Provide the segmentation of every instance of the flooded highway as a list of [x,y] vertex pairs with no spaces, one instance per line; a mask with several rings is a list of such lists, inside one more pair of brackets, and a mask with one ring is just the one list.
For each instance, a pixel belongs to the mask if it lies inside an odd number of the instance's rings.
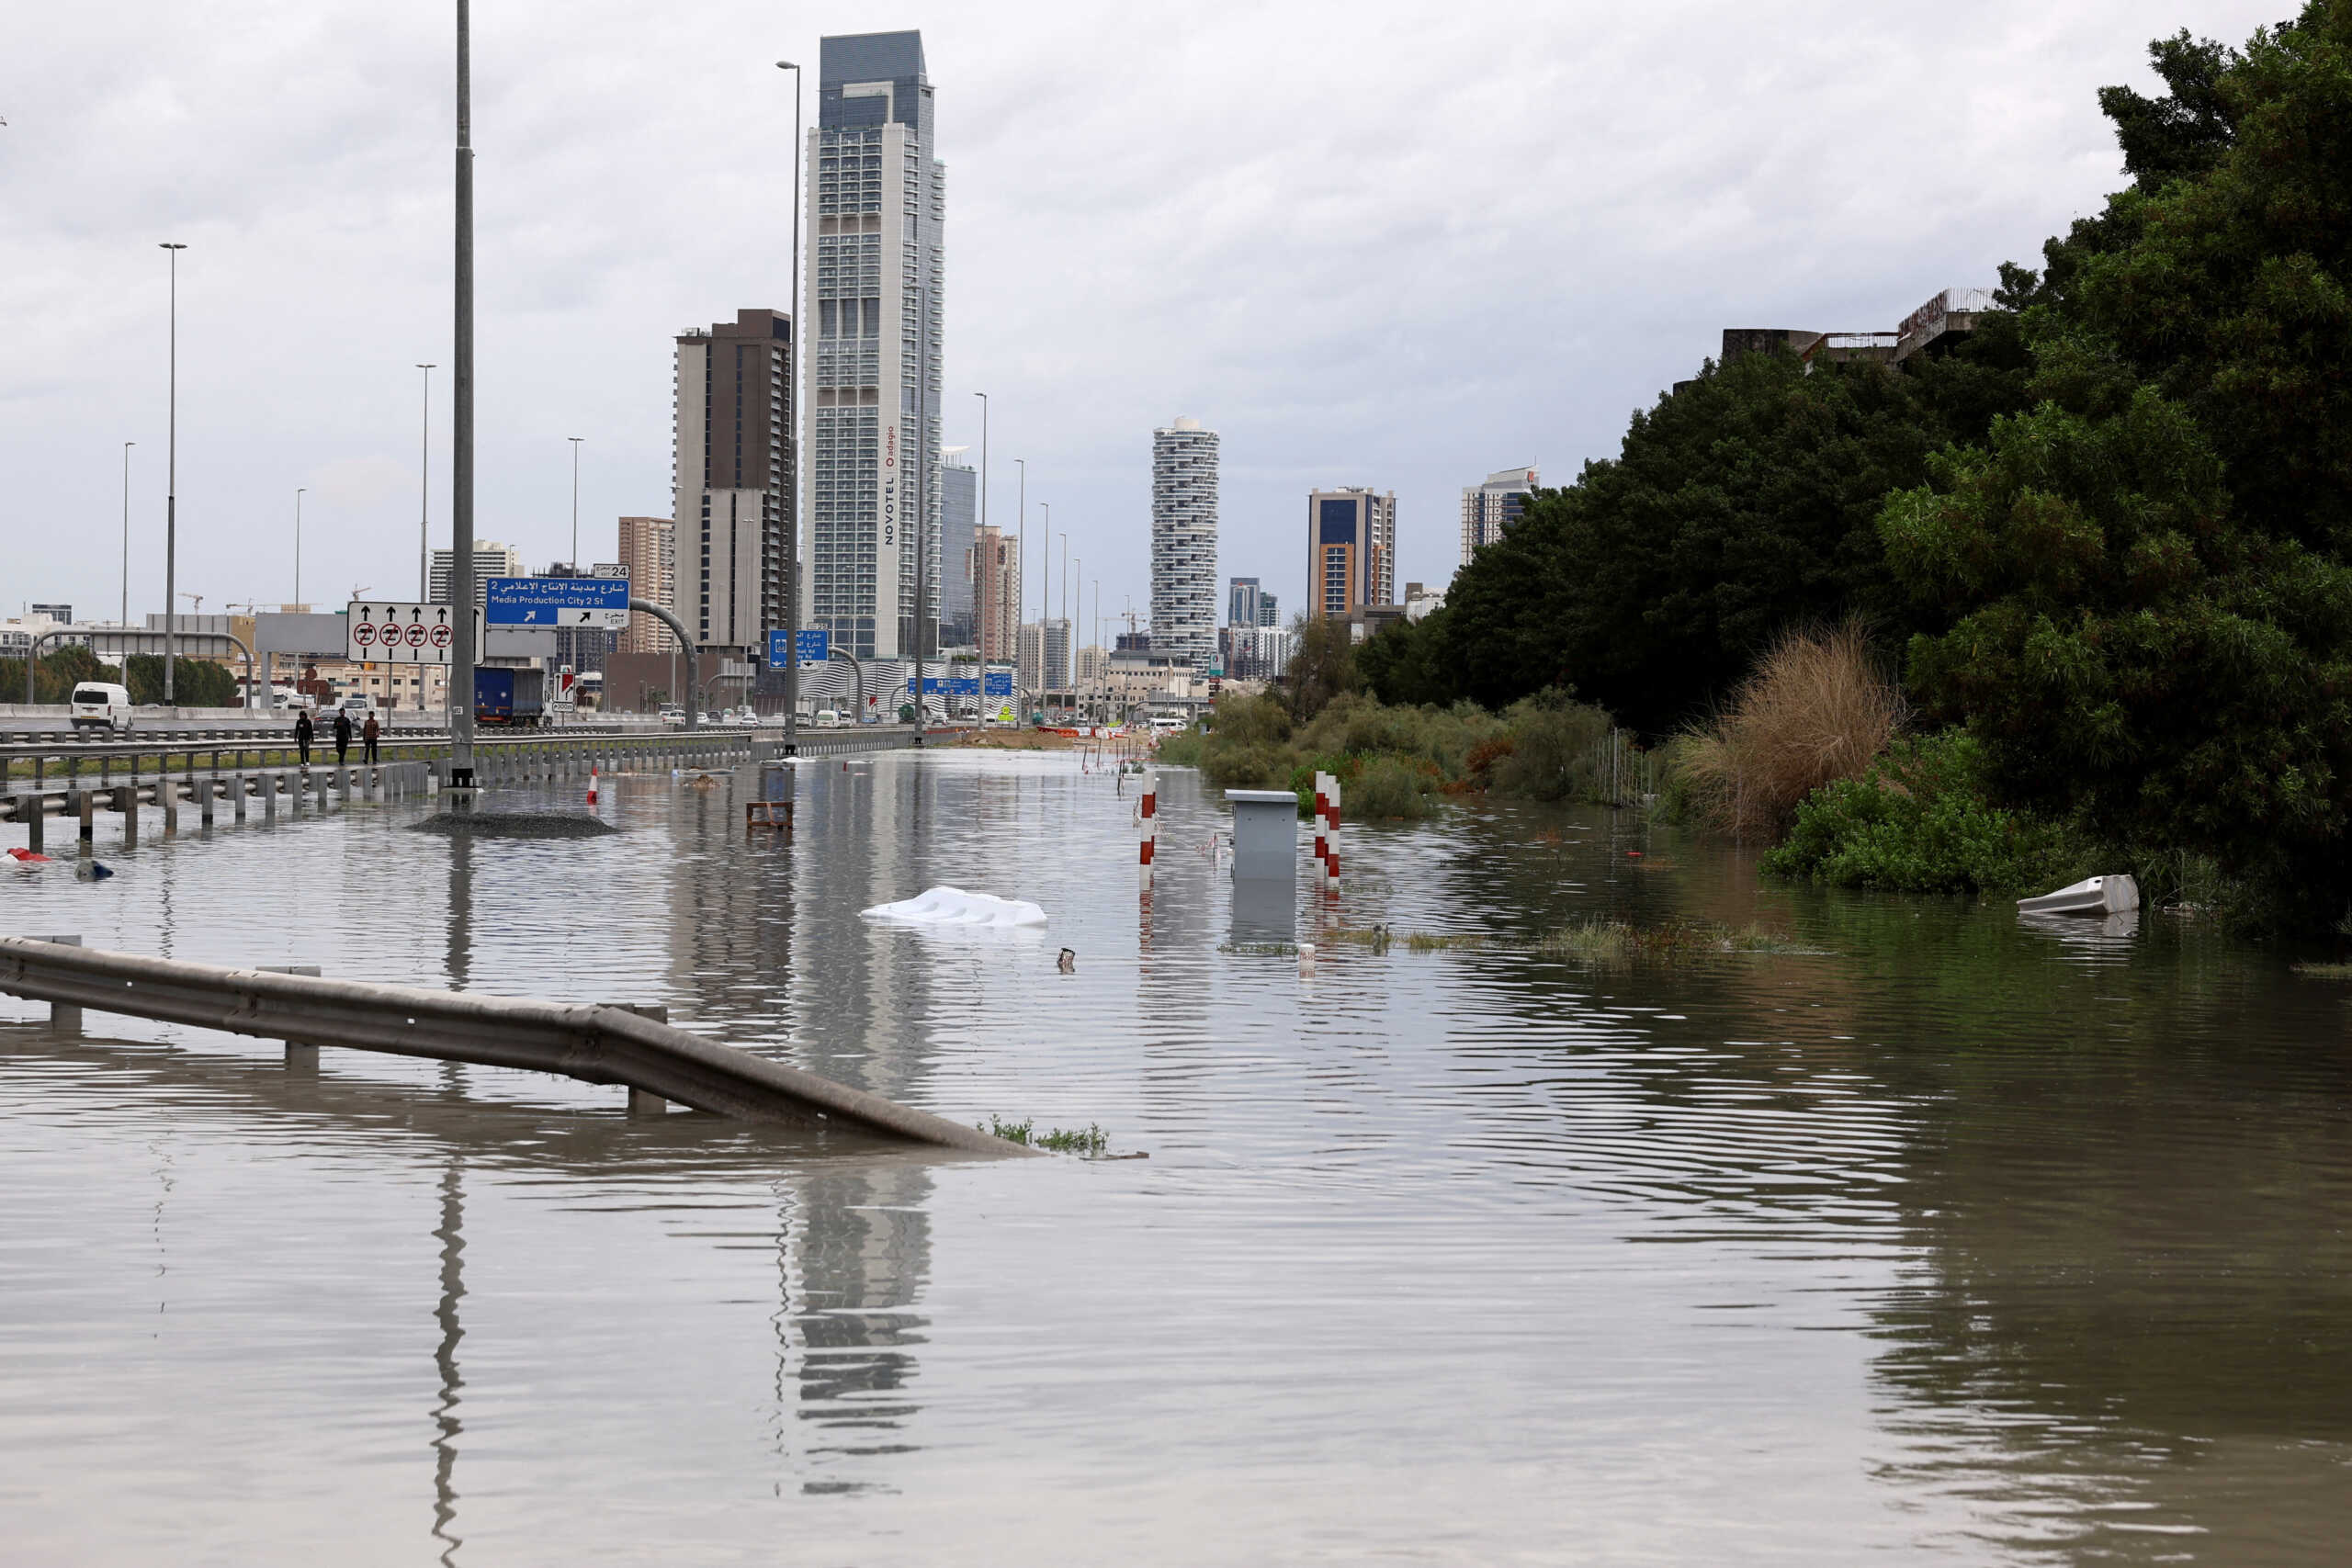
[[[275,1043],[97,1014],[62,1037],[41,1005],[0,998],[0,1557],[11,1563],[1016,1562],[1075,1551],[1122,1563],[2335,1562],[2352,1528],[2352,993],[2195,923],[2150,913],[2132,934],[2022,924],[2007,908],[1760,886],[1747,858],[1620,813],[1473,804],[1423,826],[1351,825],[1337,903],[1301,888],[1286,933],[1317,942],[1311,976],[1234,894],[1209,839],[1230,823],[1189,772],[1163,770],[1158,877],[1138,895],[1131,795],[1067,755],[936,751],[804,763],[794,837],[747,836],[734,788],[645,774],[605,780],[603,840],[481,842],[410,832],[423,800],[117,843],[99,829],[108,881],[6,864],[6,930],[176,958],[559,999],[664,1004],[673,1022],[956,1120],[1104,1130],[1115,1158],[993,1161],[680,1115],[628,1118],[618,1089],[331,1049],[315,1073],[289,1071]],[[1041,904],[1045,930],[944,934],[867,923],[859,910],[944,884]],[[1771,951],[1580,952],[1540,939],[1588,919],[1769,932]],[[501,792],[492,807],[576,807],[569,789]],[[1387,924],[1382,947],[1334,936]]]

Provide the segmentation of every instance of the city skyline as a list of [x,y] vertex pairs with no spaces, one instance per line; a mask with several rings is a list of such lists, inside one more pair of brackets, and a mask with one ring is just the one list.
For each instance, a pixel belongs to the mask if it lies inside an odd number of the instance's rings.
[[[2116,80],[2148,88],[2128,6],[2087,5],[2064,18],[1999,6],[1964,48],[1872,15],[1817,36],[1788,7],[1714,8],[1672,19],[1535,6],[1364,29],[1311,4],[1270,19],[1209,6],[1159,80],[1114,92],[1084,62],[1133,48],[1142,22],[1042,10],[921,18],[931,67],[956,93],[956,326],[940,400],[945,440],[976,439],[975,388],[996,400],[989,518],[1016,535],[1012,457],[1114,601],[1146,596],[1148,482],[1131,434],[1179,406],[1211,411],[1226,442],[1223,560],[1298,604],[1294,498],[1331,474],[1364,474],[1398,493],[1398,577],[1443,581],[1455,557],[1460,488],[1498,457],[1541,452],[1555,483],[1615,451],[1627,413],[1694,368],[1729,322],[1893,321],[1938,287],[1982,283],[2122,182],[2089,89]],[[447,362],[447,21],[439,13],[318,16],[261,4],[254,26],[283,36],[266,62],[167,9],[129,35],[66,7],[22,17],[18,46],[59,68],[11,85],[0,184],[17,220],[0,239],[14,365],[0,462],[18,481],[0,519],[33,545],[9,578],[17,598],[109,604],[118,576],[71,540],[119,513],[120,443],[132,439],[133,613],[161,607],[164,282],[153,241],[187,241],[181,261],[181,584],[217,601],[278,598],[292,491],[306,486],[305,590],[316,601],[414,579],[420,361]],[[817,59],[814,28],[773,40],[760,9],[722,3],[677,19],[658,48],[594,15],[525,46],[494,29],[477,39],[481,240],[481,530],[546,559],[569,556],[571,434],[583,434],[581,555],[611,557],[617,517],[669,512],[669,347],[680,325],[789,298],[791,83],[772,58]],[[1298,155],[1263,153],[1283,60],[1313,44],[1365,74],[1424,84],[1421,113],[1347,109],[1320,118]],[[428,505],[435,545],[447,545],[447,370],[434,373]],[[1801,100],[1743,74],[1768,37],[1783,71],[1836,78],[1838,91]],[[1151,268],[1089,267],[1038,291],[1030,255],[1151,254]],[[1316,219],[1377,187],[1383,227],[1336,242]],[[2191,30],[2239,37],[2270,8],[2232,2],[2185,11]],[[336,354],[302,362],[260,351],[268,338],[335,335]],[[1024,150],[1066,130],[1070,157],[1038,161]],[[1461,279],[1441,297],[1396,282],[1435,274]]]

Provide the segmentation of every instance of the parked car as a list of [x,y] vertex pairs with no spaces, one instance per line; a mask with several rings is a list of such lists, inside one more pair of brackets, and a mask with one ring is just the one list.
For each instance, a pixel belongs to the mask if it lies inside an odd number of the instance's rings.
[[69,699],[69,716],[73,728],[105,728],[115,733],[128,733],[131,726],[132,705],[126,688],[119,684],[85,682],[76,685]]

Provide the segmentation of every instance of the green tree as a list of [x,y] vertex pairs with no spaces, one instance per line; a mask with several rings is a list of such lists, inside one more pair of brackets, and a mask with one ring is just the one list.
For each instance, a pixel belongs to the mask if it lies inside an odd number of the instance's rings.
[[1924,615],[1950,621],[1912,642],[1910,683],[1934,714],[1965,721],[1981,740],[1996,795],[2052,812],[2075,811],[2107,836],[2210,852],[2291,901],[2341,901],[2352,886],[2344,839],[2352,807],[2352,0],[2315,0],[2293,24],[2257,32],[2242,54],[2177,38],[2154,47],[2172,100],[2104,94],[2136,179],[2098,217],[2045,248],[2046,272],[2007,274],[2035,358],[2032,412],[1996,422],[1986,445],[1939,459],[1929,483],[1892,498],[1879,524],[1891,562]]
[[[225,666],[206,660],[182,657],[175,659],[175,699],[177,705],[220,707],[238,705],[239,696],[237,679]],[[135,705],[160,705],[163,701],[163,655],[130,655],[126,659],[122,681]]]
[[[54,705],[67,703],[74,687],[85,681],[113,682],[118,678],[115,671],[102,663],[89,649],[80,644],[51,645],[42,651],[35,671],[35,702]],[[21,684],[10,691],[11,701],[22,691]]]
[[1300,722],[1310,719],[1341,694],[1363,690],[1363,680],[1357,667],[1352,626],[1343,618],[1333,616],[1300,617],[1293,623],[1298,640],[1284,674],[1292,716]]
[[1449,664],[1448,612],[1442,607],[1419,620],[1397,620],[1354,649],[1355,664],[1366,687],[1386,705],[1445,705],[1457,698],[1459,685]]
[[1549,686],[1568,686],[1651,734],[1673,728],[1729,690],[1775,637],[1790,626],[1857,615],[1895,635],[1911,629],[1911,607],[1889,577],[1874,520],[1887,493],[1923,479],[1928,455],[1950,442],[1981,437],[1994,417],[2021,405],[2027,360],[2013,321],[1997,313],[1973,339],[1899,370],[1871,363],[1804,365],[1788,353],[1749,355],[1715,366],[1634,420],[1618,459],[1589,464],[1574,487],[1540,494],[1511,531],[1464,566],[1449,592],[1441,650],[1421,662],[1454,673],[1458,691],[1420,695],[1422,701],[1460,694],[1497,708]]

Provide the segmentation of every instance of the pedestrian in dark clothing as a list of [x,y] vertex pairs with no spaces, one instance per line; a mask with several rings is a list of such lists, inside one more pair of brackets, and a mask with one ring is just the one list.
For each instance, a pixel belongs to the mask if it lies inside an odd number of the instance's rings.
[[338,766],[344,765],[347,760],[347,751],[353,737],[353,728],[346,711],[338,710],[333,730],[337,751]]
[[294,728],[294,736],[299,748],[301,765],[306,769],[309,762],[314,728],[308,710],[299,711]]
[[379,762],[379,741],[380,728],[376,715],[370,710],[362,728],[364,749],[363,761],[369,765]]

